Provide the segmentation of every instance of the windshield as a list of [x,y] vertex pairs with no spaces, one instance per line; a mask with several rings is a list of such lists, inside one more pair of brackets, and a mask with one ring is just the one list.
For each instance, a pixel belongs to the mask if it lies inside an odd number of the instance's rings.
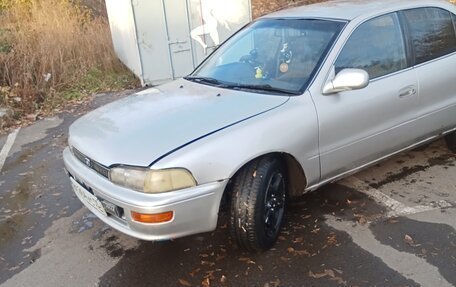
[[262,19],[251,24],[231,38],[211,55],[186,79],[206,84],[218,86],[225,88],[238,89],[275,93],[300,94],[305,90],[326,54],[339,34],[345,23],[333,21],[310,19]]

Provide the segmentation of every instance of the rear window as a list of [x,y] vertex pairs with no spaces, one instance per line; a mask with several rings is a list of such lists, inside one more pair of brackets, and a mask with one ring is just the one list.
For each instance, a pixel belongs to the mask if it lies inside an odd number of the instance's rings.
[[404,11],[405,18],[411,33],[415,54],[415,63],[418,64],[435,59],[456,51],[456,42],[455,27],[453,23],[452,17],[455,17],[450,12],[439,8],[418,8],[420,9],[415,9]]

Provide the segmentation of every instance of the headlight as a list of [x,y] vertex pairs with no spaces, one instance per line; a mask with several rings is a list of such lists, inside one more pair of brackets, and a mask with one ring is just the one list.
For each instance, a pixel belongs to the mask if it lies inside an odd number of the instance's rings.
[[149,193],[159,193],[173,191],[190,187],[196,186],[196,182],[194,178],[188,170],[182,168],[178,168],[159,170],[153,170],[146,168],[133,168],[119,167],[110,169],[110,179],[113,183],[142,192]]

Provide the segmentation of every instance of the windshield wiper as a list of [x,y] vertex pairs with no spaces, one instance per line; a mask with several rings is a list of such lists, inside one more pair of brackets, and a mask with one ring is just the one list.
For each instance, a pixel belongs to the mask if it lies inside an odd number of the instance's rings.
[[268,84],[257,85],[243,84],[230,84],[224,83],[214,78],[209,77],[193,76],[188,76],[183,79],[195,82],[206,84],[214,85],[218,87],[233,89],[240,90],[244,89],[249,90],[269,92],[284,94],[290,95],[290,94],[294,95],[298,95],[300,93],[284,89],[273,87]]
[[237,89],[243,89],[261,91],[272,92],[284,94],[290,94],[297,95],[300,93],[284,89],[273,87],[271,85],[267,84],[255,85],[239,84],[237,85],[230,86],[230,88]]
[[184,77],[184,79],[195,82],[202,83],[210,84],[218,86],[225,86],[227,85],[214,78],[209,77],[191,76],[186,76],[188,77]]

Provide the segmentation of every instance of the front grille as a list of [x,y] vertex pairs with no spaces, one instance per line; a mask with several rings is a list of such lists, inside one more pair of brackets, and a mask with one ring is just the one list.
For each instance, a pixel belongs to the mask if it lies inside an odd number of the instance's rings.
[[72,149],[73,153],[77,159],[87,166],[106,178],[109,178],[109,168],[106,167],[86,156],[75,148],[73,147]]

